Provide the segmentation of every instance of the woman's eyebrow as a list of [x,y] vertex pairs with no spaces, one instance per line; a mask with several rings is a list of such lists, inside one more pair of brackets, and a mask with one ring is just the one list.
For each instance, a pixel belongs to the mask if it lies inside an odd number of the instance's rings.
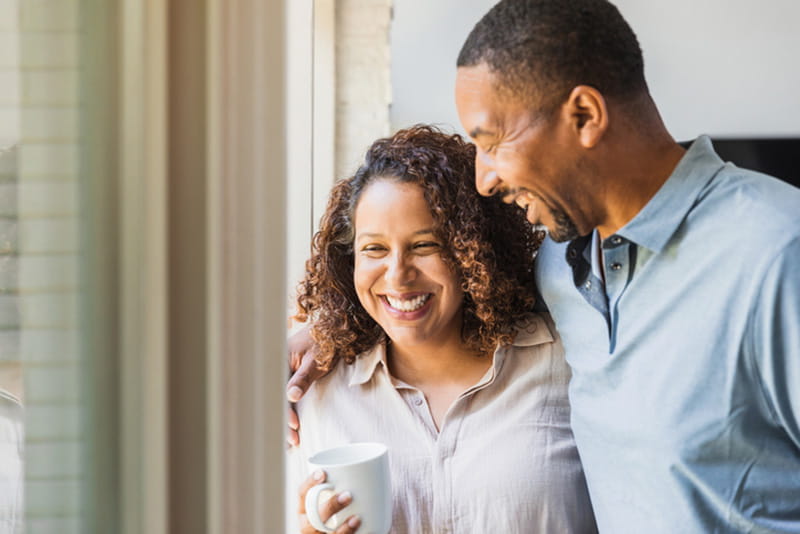
[[429,229],[424,229],[416,231],[413,235],[431,234],[435,234],[434,230],[431,228],[427,228]]
[[[383,237],[384,234],[372,232],[361,233],[356,235],[356,240],[364,238],[370,238]],[[413,232],[412,236],[413,235],[418,236],[416,235],[435,234],[434,230],[431,228],[426,228]]]

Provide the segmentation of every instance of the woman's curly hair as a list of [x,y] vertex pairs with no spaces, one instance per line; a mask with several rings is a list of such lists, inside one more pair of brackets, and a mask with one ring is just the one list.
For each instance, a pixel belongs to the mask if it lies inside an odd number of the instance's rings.
[[299,285],[296,320],[313,320],[311,335],[318,345],[317,364],[326,370],[340,358],[351,364],[357,355],[371,348],[385,336],[384,332],[361,305],[354,286],[354,212],[362,193],[373,182],[384,179],[417,184],[422,188],[434,220],[434,233],[443,243],[443,259],[458,277],[464,292],[462,338],[468,347],[481,353],[491,352],[498,344],[507,344],[513,341],[516,323],[530,312],[535,299],[533,258],[543,236],[529,225],[521,209],[503,204],[497,197],[483,198],[475,190],[475,148],[457,135],[447,135],[430,126],[417,125],[375,142],[368,150],[363,164],[352,177],[338,181],[332,189],[326,211],[312,243],[312,254],[306,265],[306,275]]

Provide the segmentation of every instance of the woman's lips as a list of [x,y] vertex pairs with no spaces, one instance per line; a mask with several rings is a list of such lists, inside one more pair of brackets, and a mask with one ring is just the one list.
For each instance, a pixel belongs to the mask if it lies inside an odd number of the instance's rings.
[[382,295],[381,299],[388,312],[394,317],[405,320],[413,320],[423,316],[429,310],[432,300],[432,293],[421,293],[412,295],[405,295],[398,297],[386,295]]

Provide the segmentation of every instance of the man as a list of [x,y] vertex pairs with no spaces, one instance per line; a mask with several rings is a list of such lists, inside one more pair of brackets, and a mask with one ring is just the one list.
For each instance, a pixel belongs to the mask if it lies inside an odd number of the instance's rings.
[[537,258],[537,278],[543,298],[561,332],[573,374],[570,390],[573,427],[601,532],[800,532],[800,268],[800,191],[777,180],[722,163],[706,138],[700,138],[686,151],[676,144],[663,125],[644,80],[642,56],[635,35],[614,6],[603,0],[509,0],[498,3],[475,27],[460,52],[456,88],[457,107],[462,124],[479,148],[476,185],[483,195],[499,194],[525,208],[530,222],[547,225],[550,237]]
[[603,0],[502,0],[476,25],[460,52],[456,88],[457,109],[464,127],[478,147],[476,185],[483,195],[499,194],[526,209],[529,221],[548,227],[550,236],[536,258],[540,292],[559,329],[573,373],[570,389],[573,428],[601,533],[800,532],[800,268],[800,190],[772,178],[723,163],[703,136],[686,151],[667,133],[646,86],[641,52],[635,35],[614,6]]

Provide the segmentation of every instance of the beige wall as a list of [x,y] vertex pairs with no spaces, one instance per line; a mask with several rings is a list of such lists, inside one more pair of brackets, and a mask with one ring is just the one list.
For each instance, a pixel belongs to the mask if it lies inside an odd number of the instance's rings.
[[377,138],[390,134],[389,111],[392,98],[390,64],[389,30],[391,22],[392,0],[341,0],[336,2],[336,168],[336,178],[344,177],[355,171],[367,147]]

